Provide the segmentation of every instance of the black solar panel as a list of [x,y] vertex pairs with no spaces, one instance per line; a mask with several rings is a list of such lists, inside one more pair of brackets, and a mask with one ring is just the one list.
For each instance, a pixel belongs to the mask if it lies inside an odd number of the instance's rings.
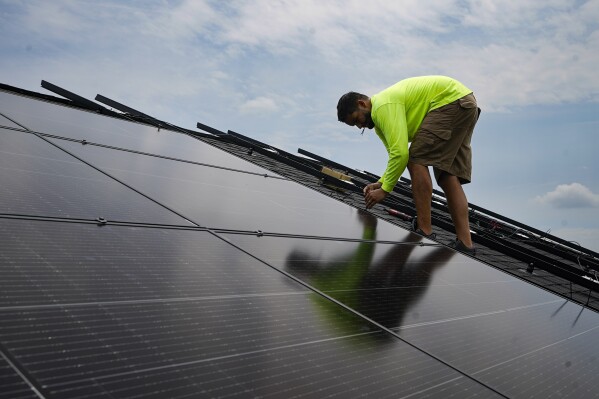
[[0,128],[0,187],[0,213],[33,215],[51,217],[86,218],[109,218],[115,221],[131,221],[190,225],[190,223],[104,174],[55,147],[36,135]]
[[262,174],[273,174],[267,170],[220,151],[214,151],[214,148],[198,140],[192,140],[185,134],[175,134],[171,131],[161,130],[151,126],[105,116],[68,107],[58,107],[54,104],[41,101],[32,102],[25,97],[12,95],[0,91],[0,112],[21,124],[28,129],[36,132],[115,147],[167,157],[171,157],[209,165],[213,165],[223,168],[231,168],[248,172]]
[[[0,388],[0,397],[76,398],[297,397],[416,397],[420,398],[527,397],[599,397],[595,376],[599,374],[599,314],[415,234],[347,204],[344,192],[332,190],[333,199],[219,150],[187,135],[0,91],[0,112],[40,135],[12,129],[0,128]],[[309,187],[320,183],[315,175],[305,175]],[[231,151],[252,157],[233,145]]]
[[[174,398],[191,389],[215,389],[231,393],[244,393],[249,387],[254,396],[288,384],[290,378],[298,382],[308,377],[294,370],[296,364],[314,377],[294,389],[317,397],[324,388],[330,389],[330,378],[341,379],[336,390],[354,389],[354,374],[363,379],[361,390],[366,393],[375,379],[375,389],[393,397],[399,388],[408,394],[412,391],[451,392],[467,389],[481,393],[488,392],[485,388],[396,339],[367,321],[327,300],[205,231],[185,231],[40,221],[2,220],[2,241],[12,249],[2,255],[9,260],[3,268],[0,338],[6,349],[43,388],[44,394],[59,397],[77,397],[85,392],[95,392],[91,397],[113,394],[125,397],[163,392],[170,386]],[[169,375],[170,384],[150,383],[157,373]],[[222,379],[232,372],[224,367],[232,364],[239,373],[228,381]],[[276,371],[280,378],[263,375],[265,369]],[[411,365],[408,370],[403,365],[407,360]],[[373,364],[366,371],[362,364]]]
[[[260,263],[206,231],[188,231],[73,223],[65,223],[0,219],[0,239],[3,244],[2,258],[7,262],[0,271],[1,306],[38,306],[54,304],[100,302],[105,303],[157,299],[206,297],[242,294],[283,292],[297,290],[297,285],[278,273],[274,274]],[[244,264],[243,270],[235,269],[235,264]],[[31,284],[35,284],[36,290],[31,290]]]
[[[589,394],[590,383],[599,369],[597,362],[599,351],[593,343],[599,339],[599,318],[597,314],[524,282],[443,247],[420,247],[406,244],[412,236],[406,236],[403,244],[355,243],[275,237],[259,237],[228,235],[231,241],[274,266],[292,274],[368,317],[391,329],[408,341],[472,375],[480,376],[481,381],[492,386],[501,380],[505,385],[500,391],[516,397],[525,396],[543,397],[548,392],[558,392],[565,396],[584,397],[597,395],[596,386]],[[585,383],[573,387],[569,384],[572,374]],[[532,391],[527,377],[534,374],[536,387]],[[505,382],[508,371],[510,383]],[[555,362],[550,368],[546,362]]]
[[0,395],[0,399],[32,399],[36,398],[39,399],[39,397],[26,381],[26,378],[16,372],[14,367],[4,357],[4,352],[0,358],[0,388],[1,386]]
[[[356,209],[324,196],[290,181],[240,173],[230,170],[218,169],[93,146],[86,146],[62,140],[51,139],[53,142],[116,177],[131,186],[179,212],[200,225],[213,228],[286,233],[322,236],[337,236],[360,239],[363,234],[361,218],[376,220],[372,215],[360,216]],[[377,238],[383,240],[396,240],[404,232],[385,222],[381,222],[377,228]]]

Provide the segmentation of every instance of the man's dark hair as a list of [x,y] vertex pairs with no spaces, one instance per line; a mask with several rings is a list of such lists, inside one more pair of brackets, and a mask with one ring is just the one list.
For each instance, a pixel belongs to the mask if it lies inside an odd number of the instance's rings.
[[345,123],[347,116],[357,110],[358,106],[357,102],[362,99],[367,101],[368,97],[365,95],[360,93],[354,92],[348,92],[342,96],[339,100],[337,107],[338,120]]

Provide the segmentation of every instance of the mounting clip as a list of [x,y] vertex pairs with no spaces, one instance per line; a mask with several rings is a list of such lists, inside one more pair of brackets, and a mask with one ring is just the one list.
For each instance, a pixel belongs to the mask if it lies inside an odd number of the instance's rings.
[[109,222],[103,217],[99,217],[97,218],[96,219],[97,225],[100,226],[106,225]]

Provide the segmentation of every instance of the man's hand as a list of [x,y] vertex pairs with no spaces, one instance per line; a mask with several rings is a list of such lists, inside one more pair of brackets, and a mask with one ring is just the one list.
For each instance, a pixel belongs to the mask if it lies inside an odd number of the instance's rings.
[[380,182],[375,182],[377,183],[372,183],[365,186],[363,190],[364,195],[366,196],[370,191],[374,190],[379,189],[382,187],[382,183]]
[[366,208],[369,209],[373,207],[376,204],[380,202],[384,199],[385,199],[388,193],[381,189],[382,188],[378,188],[376,189],[372,189],[368,191],[365,195]]

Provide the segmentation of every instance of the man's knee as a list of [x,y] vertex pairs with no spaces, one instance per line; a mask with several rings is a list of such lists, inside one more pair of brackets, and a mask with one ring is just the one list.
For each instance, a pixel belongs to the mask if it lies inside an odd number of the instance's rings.
[[424,165],[418,164],[412,162],[408,162],[407,168],[411,176],[414,176],[414,174],[421,173],[426,171],[428,174],[428,167]]
[[408,163],[407,167],[410,174],[413,175],[414,171],[414,164],[412,162],[408,162]]
[[450,174],[446,172],[442,172],[439,176],[437,180],[438,185],[442,188],[445,192],[453,186],[457,185],[461,185],[461,183],[458,177],[454,175]]

